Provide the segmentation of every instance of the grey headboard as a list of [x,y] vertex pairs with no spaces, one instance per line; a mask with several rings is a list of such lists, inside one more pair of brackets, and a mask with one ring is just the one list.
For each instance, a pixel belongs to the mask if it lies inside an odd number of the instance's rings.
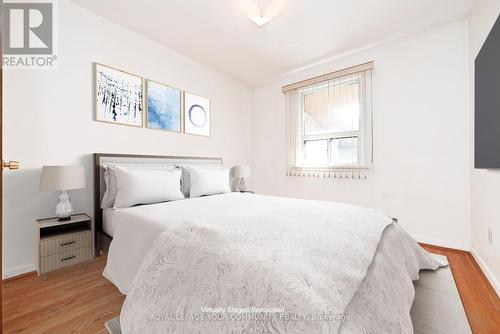
[[111,239],[103,230],[101,202],[102,197],[105,190],[104,173],[104,169],[101,165],[104,163],[131,164],[167,164],[198,165],[223,165],[223,158],[201,157],[177,156],[144,155],[104,153],[94,153],[93,158],[94,178],[93,182],[94,190],[94,213],[95,235],[96,255],[101,251],[107,252],[107,248],[105,244],[109,244]]

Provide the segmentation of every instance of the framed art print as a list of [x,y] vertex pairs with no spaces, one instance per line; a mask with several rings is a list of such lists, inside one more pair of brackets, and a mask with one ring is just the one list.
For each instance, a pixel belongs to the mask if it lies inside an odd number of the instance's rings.
[[178,89],[150,80],[146,80],[147,108],[146,112],[147,118],[147,127],[153,129],[157,129],[176,132],[181,132],[181,91]]
[[133,126],[142,127],[143,123],[143,78],[138,76],[100,64],[95,64],[96,86],[96,120],[105,122]]
[[211,122],[210,107],[210,100],[206,98],[199,96],[186,92],[184,92],[184,113],[185,133],[190,134],[206,136],[210,136],[210,126]]

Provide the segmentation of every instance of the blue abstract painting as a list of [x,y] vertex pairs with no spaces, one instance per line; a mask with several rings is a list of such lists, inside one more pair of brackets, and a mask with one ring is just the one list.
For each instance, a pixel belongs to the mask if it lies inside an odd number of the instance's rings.
[[149,128],[180,132],[181,128],[181,90],[149,80],[147,80],[147,127]]

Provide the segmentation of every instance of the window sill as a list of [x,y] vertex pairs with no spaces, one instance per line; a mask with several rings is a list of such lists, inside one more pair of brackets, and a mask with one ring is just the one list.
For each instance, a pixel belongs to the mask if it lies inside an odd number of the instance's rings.
[[371,167],[365,166],[323,166],[325,167],[317,166],[297,166],[292,168],[295,170],[300,171],[320,171],[327,172],[344,171],[348,170],[357,171],[365,171],[369,169]]
[[368,166],[348,166],[322,167],[318,167],[302,166],[300,167],[294,167],[288,170],[287,171],[286,176],[299,177],[314,178],[337,179],[346,179],[365,180],[367,177]]

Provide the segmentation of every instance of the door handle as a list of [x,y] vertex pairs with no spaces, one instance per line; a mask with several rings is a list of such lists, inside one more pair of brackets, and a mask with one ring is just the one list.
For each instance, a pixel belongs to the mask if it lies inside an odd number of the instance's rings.
[[18,161],[2,161],[2,169],[8,168],[10,170],[15,170],[19,169],[20,165]]

